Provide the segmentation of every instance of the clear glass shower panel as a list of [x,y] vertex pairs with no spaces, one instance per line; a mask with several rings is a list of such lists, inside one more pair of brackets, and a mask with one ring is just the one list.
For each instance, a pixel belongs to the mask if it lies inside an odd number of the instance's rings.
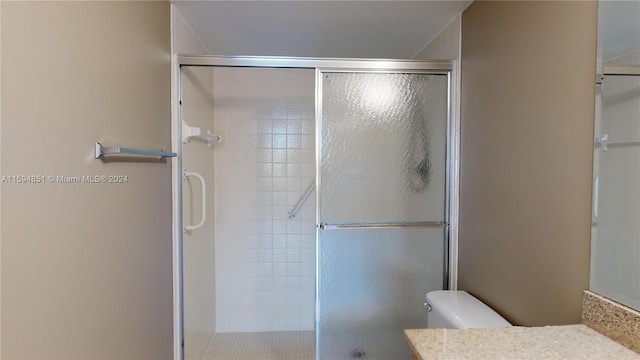
[[594,199],[592,219],[592,244],[590,289],[628,306],[640,310],[640,221],[640,141],[640,76],[628,75],[606,75],[600,88],[602,105],[601,116],[596,125],[596,142],[594,158]]
[[320,313],[319,322],[319,340],[320,359],[412,359],[412,352],[403,335],[403,328],[426,328],[426,310],[423,305],[426,291],[442,289],[442,278],[444,246],[444,229],[385,229],[381,230],[335,230],[323,232],[319,249],[321,273],[319,291]]
[[444,75],[409,74],[349,73],[322,73],[322,105],[321,182],[323,187],[330,190],[321,192],[320,207],[322,221],[333,223],[443,221],[445,212],[445,171],[448,107],[448,78]]
[[[215,323],[216,314],[215,309],[216,298],[215,289],[215,244],[214,237],[215,227],[213,219],[209,217],[203,222],[202,227],[195,231],[183,233],[182,244],[183,266],[182,270],[183,280],[183,303],[184,359],[202,359],[206,354],[210,343],[216,332]],[[205,144],[194,142],[182,145],[182,171],[194,172],[202,176],[206,187],[209,191],[203,190],[202,184],[194,177],[184,177],[182,184],[182,202],[183,224],[188,225],[198,224],[202,216],[212,214],[214,210],[213,182],[214,176],[214,154]],[[212,67],[181,67],[181,119],[190,125],[206,129],[213,129],[214,125],[213,115],[214,109],[212,96],[214,72]],[[201,212],[204,200],[205,214]]]

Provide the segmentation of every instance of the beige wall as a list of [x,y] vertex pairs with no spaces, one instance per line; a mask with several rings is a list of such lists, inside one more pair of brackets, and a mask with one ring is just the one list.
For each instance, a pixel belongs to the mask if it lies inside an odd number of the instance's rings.
[[12,184],[2,183],[2,358],[170,358],[172,354],[171,159],[165,164],[154,162],[102,162],[94,159],[94,143],[148,149],[170,148],[170,43],[168,2],[2,2],[2,176],[35,175],[124,175],[129,182],[122,184]]
[[515,324],[532,325],[576,323],[580,322],[581,292],[589,286],[590,193],[592,160],[596,42],[596,2],[480,2],[472,4],[462,15],[461,191],[460,195],[459,286],[487,302]]

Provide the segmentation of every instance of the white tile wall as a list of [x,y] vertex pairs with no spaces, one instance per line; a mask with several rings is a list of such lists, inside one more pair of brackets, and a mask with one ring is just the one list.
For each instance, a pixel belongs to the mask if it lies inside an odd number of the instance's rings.
[[314,156],[314,72],[310,70],[242,69],[220,68],[215,71],[214,95],[215,109],[215,132],[225,139],[215,148],[216,256],[217,332],[232,332],[300,330],[312,330],[314,321],[315,251],[315,195],[311,196],[294,219],[288,219],[288,211],[294,206],[315,176]]

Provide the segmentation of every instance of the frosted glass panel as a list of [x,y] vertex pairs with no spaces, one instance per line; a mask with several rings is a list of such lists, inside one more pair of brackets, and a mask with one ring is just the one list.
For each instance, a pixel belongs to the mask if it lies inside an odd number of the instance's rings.
[[324,73],[322,79],[322,102],[321,185],[330,191],[322,191],[320,201],[320,214],[323,222],[393,222],[444,221],[447,106],[448,81],[445,75],[406,74]]
[[426,292],[443,288],[445,229],[401,228],[373,229],[367,226],[429,222],[445,222],[447,113],[447,76],[416,74],[322,73],[322,104],[319,188],[319,220],[326,225],[355,224],[360,228],[343,229],[323,225],[319,231],[319,259],[317,329],[319,358],[325,360],[350,359],[411,359],[412,352],[403,335],[404,328],[426,327],[426,311],[423,306]]
[[365,353],[367,359],[412,359],[412,352],[403,335],[403,328],[426,328],[426,310],[423,306],[425,293],[432,290],[442,289],[442,282],[444,230],[434,229],[386,230],[342,230],[322,231],[319,250],[321,271],[319,293],[320,306],[319,327],[321,360],[360,358],[357,353]]
[[600,120],[598,137],[602,145],[596,148],[594,157],[596,174],[598,178],[596,184],[597,210],[593,215],[590,289],[616,301],[636,309],[640,311],[640,221],[640,135],[640,76],[606,76],[602,84],[602,116]]

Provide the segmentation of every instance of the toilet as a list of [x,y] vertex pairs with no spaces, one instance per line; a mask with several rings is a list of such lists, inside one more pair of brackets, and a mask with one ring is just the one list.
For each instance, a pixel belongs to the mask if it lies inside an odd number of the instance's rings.
[[439,290],[427,293],[425,306],[428,308],[427,321],[427,328],[439,328],[456,329],[479,328],[511,327],[512,325],[495,311],[474,297],[464,291]]

